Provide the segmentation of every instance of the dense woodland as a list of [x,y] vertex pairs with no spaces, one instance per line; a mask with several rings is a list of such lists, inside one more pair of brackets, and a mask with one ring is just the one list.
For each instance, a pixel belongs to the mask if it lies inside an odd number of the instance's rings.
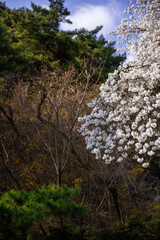
[[103,35],[97,35],[103,26],[99,26],[91,31],[83,29],[65,32],[60,30],[61,21],[72,24],[69,18],[70,12],[66,9],[64,0],[49,0],[49,10],[31,3],[31,8],[9,9],[4,2],[0,2],[0,196],[0,239],[5,240],[30,239],[85,240],[89,239],[96,240],[123,240],[127,239],[152,240],[160,240],[160,200],[159,193],[160,170],[159,157],[154,156],[149,168],[145,169],[131,159],[121,164],[114,162],[110,165],[106,165],[103,159],[97,160],[86,148],[84,138],[79,132],[80,126],[79,117],[90,113],[87,103],[99,95],[99,85],[105,82],[109,74],[125,61],[126,54],[116,54],[115,42],[108,42]]

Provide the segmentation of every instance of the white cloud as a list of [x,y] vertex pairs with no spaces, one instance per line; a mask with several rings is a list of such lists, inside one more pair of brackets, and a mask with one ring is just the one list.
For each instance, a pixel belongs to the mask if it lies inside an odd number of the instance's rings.
[[103,28],[100,33],[103,33],[105,37],[110,31],[114,30],[119,23],[122,18],[122,13],[123,11],[120,4],[115,0],[112,0],[112,2],[110,2],[106,5],[93,5],[89,4],[81,5],[77,6],[75,12],[68,18],[74,23],[70,25],[66,23],[62,23],[61,25],[61,29],[64,30],[73,30],[83,28],[85,28],[89,30],[93,30],[97,26],[103,25]]
[[45,9],[49,10],[49,6],[43,4],[42,7],[43,8],[47,8]]

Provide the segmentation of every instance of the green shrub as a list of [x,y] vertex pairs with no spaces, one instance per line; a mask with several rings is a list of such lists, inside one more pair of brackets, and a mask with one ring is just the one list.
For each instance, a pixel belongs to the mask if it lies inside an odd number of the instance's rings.
[[68,188],[67,186],[57,187],[52,184],[33,191],[28,192],[23,190],[21,191],[12,190],[8,192],[4,193],[0,199],[0,239],[6,240],[19,239],[27,239],[28,231],[38,225],[44,220],[51,216],[60,217],[68,217],[72,213],[82,213],[86,211],[86,208],[80,204],[74,203],[73,198],[79,194],[79,188]]

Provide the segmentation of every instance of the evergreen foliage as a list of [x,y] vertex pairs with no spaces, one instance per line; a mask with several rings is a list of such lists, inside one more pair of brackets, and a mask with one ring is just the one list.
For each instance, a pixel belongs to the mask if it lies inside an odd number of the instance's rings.
[[60,30],[60,22],[66,22],[71,25],[71,21],[67,18],[70,13],[67,8],[64,7],[64,0],[49,0],[49,9],[44,8],[33,3],[31,3],[31,9],[25,8],[14,9],[12,10],[7,7],[4,3],[0,2],[1,16],[0,18],[1,26],[0,32],[1,36],[1,47],[0,51],[1,55],[0,64],[0,74],[5,75],[11,72],[18,72],[23,74],[28,72],[31,76],[35,70],[41,71],[39,70],[46,66],[49,70],[54,69],[58,66],[62,65],[65,69],[79,61],[81,62],[84,57],[91,57],[93,54],[96,60],[94,65],[102,65],[104,62],[104,68],[105,78],[108,72],[114,70],[121,62],[125,60],[125,55],[114,56],[115,51],[114,44],[116,43],[108,44],[104,37],[97,38],[97,33],[100,31],[101,27],[97,27],[94,31],[88,31],[84,29],[79,31],[67,32]]
[[28,64],[28,58],[23,55],[24,46],[12,44],[12,35],[9,28],[5,23],[4,19],[2,18],[0,18],[0,60],[0,76],[4,76],[6,72],[17,72],[27,64]]
[[83,213],[87,210],[83,205],[75,203],[72,199],[79,194],[79,188],[68,188],[67,186],[57,187],[52,184],[47,185],[49,186],[44,186],[34,191],[28,191],[22,190],[21,191],[11,190],[3,194],[0,200],[0,239],[26,239],[28,230],[38,225],[44,220],[51,216],[60,217],[68,217],[72,213]]

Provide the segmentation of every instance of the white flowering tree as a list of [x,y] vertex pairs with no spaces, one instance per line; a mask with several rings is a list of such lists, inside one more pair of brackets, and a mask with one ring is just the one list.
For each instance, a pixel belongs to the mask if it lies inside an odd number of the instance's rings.
[[134,159],[144,167],[148,167],[150,158],[160,152],[160,69],[160,0],[137,0],[135,4],[130,1],[130,7],[124,11],[131,17],[122,20],[121,24],[114,33],[118,35],[118,37],[124,45],[128,52],[132,47],[136,60],[120,67],[115,72],[110,74],[107,80],[100,88],[100,96],[88,104],[93,109],[90,115],[78,119],[82,124],[80,131],[85,138],[87,148],[96,155],[96,159],[103,159],[108,165],[113,161],[121,162],[128,159]]

